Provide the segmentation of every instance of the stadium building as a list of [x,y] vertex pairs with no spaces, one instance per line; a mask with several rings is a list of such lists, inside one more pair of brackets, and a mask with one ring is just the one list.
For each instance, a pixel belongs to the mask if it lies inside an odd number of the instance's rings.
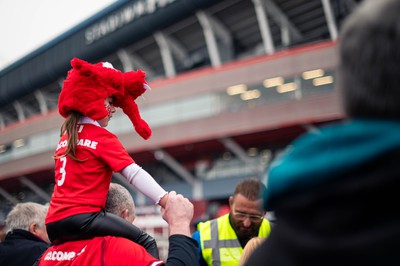
[[[63,120],[57,109],[58,96],[73,56],[95,63],[105,60],[124,72],[140,68],[145,71],[152,90],[137,101],[143,117],[153,129],[152,138],[146,141],[136,134],[129,119],[118,110],[107,129],[117,134],[135,161],[151,174],[167,190],[174,190],[192,199],[196,207],[196,218],[210,216],[216,213],[210,206],[227,199],[239,180],[248,177],[264,178],[269,163],[298,135],[309,130],[317,131],[320,125],[343,119],[335,86],[336,49],[341,25],[345,19],[360,2],[355,0],[138,0],[134,1],[119,1],[11,65],[0,71],[0,221],[4,219],[12,204],[22,201],[48,202],[54,185],[53,163],[52,156],[59,138],[59,130]],[[152,207],[144,196],[132,189],[139,211],[145,212]],[[124,184],[124,180],[116,173],[114,181]]]

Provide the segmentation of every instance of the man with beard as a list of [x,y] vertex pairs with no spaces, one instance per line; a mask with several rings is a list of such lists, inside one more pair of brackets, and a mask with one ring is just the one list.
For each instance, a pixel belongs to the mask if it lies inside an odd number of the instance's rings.
[[264,218],[266,213],[262,206],[262,195],[266,187],[256,178],[251,178],[240,181],[235,189],[234,195],[229,197],[230,212],[218,218],[204,222],[198,224],[198,230],[191,236],[199,242],[199,265],[218,265],[222,266],[227,265],[237,265],[246,244],[252,237],[268,237],[270,230],[270,223]]

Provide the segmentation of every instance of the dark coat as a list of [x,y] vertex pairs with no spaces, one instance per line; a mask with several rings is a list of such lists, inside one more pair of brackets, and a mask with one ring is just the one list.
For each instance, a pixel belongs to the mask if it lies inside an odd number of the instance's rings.
[[50,245],[44,241],[28,231],[19,229],[15,229],[7,234],[4,242],[0,243],[0,265],[9,266],[32,266],[40,257],[46,250]]
[[331,266],[346,265],[400,265],[399,249],[400,245],[400,214],[398,204],[400,200],[400,123],[391,123],[368,121],[361,121],[330,127],[322,130],[315,136],[307,135],[294,142],[288,153],[279,160],[270,170],[269,182],[276,191],[270,191],[268,198],[267,207],[275,212],[276,222],[269,237],[253,254],[246,265],[257,266],[266,265],[270,266],[283,265],[287,266],[304,265],[310,266],[317,265]]

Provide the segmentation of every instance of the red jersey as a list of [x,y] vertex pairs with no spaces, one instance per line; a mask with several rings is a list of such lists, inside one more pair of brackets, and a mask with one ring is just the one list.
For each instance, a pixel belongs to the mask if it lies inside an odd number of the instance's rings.
[[83,161],[77,161],[68,156],[57,157],[65,154],[67,145],[67,138],[66,133],[62,136],[58,144],[55,154],[55,182],[54,191],[51,199],[48,213],[46,219],[46,224],[58,221],[70,216],[85,213],[97,212],[104,208],[113,172],[117,172],[134,162],[120,142],[116,135],[97,125],[93,124],[78,124],[78,140],[76,148],[76,157]]
[[132,265],[155,266],[164,265],[164,262],[153,257],[141,246],[125,238],[109,236],[99,237],[91,239],[68,242],[48,248],[41,258],[38,265],[41,266],[59,266],[88,265],[95,266],[99,265],[106,266],[125,266]]

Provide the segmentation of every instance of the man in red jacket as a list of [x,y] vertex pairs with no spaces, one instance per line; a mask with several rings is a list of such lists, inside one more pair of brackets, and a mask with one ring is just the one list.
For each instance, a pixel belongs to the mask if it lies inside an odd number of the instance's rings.
[[111,236],[97,237],[92,239],[67,242],[62,244],[53,246],[46,251],[39,262],[38,266],[95,265],[148,265],[150,266],[163,265],[173,266],[178,265],[196,265],[198,260],[197,255],[197,242],[191,238],[190,229],[190,222],[193,216],[193,206],[188,199],[175,192],[170,192],[168,201],[165,207],[161,209],[162,217],[169,223],[169,255],[167,261],[164,262],[151,256],[143,247],[125,238]]

